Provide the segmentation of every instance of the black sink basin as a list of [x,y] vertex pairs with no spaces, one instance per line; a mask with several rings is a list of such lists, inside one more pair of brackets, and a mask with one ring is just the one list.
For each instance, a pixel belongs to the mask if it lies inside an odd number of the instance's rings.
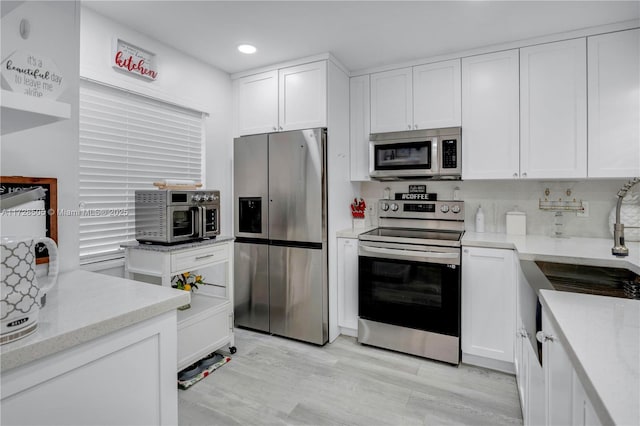
[[624,298],[640,299],[640,276],[628,270],[620,268],[592,266],[539,261],[535,262],[555,290]]

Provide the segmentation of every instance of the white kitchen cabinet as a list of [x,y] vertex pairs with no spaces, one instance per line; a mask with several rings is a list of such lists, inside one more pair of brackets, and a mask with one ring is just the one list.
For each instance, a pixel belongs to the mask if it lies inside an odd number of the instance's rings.
[[515,49],[500,52],[464,58],[462,60],[462,124],[463,128],[462,139],[462,176],[464,180],[479,179],[507,179],[520,177],[519,110],[519,51]]
[[544,408],[546,425],[593,425],[598,426],[602,424],[582,384],[568,355],[560,336],[550,320],[547,310],[543,307],[542,314],[542,331],[538,333],[538,340],[542,342],[543,350],[542,360],[544,375],[544,388],[545,404]]
[[525,386],[526,384],[524,396],[525,404],[523,411],[523,422],[525,426],[537,426],[545,424],[545,389],[544,372],[536,353],[537,349],[532,346],[529,342],[525,341],[524,349],[525,365]]
[[573,371],[572,384],[572,425],[579,426],[602,426],[603,424],[600,420],[588,396],[587,396],[583,386],[576,374],[574,369]]
[[460,72],[460,59],[440,62],[376,73],[370,75],[371,89],[371,133],[459,126],[461,113]]
[[191,293],[191,308],[178,312],[178,348],[177,371],[181,370],[198,360],[226,345],[235,353],[233,326],[233,258],[234,254],[233,239],[217,237],[221,239],[192,244],[191,243],[170,246],[125,244],[125,274],[128,278],[148,282],[159,281],[162,286],[171,286],[171,279],[176,275],[218,265],[224,266],[224,282],[219,282],[200,285],[198,291]]
[[321,127],[326,127],[327,119],[327,61],[319,61],[311,63],[280,69],[278,73],[279,77],[279,130],[283,131]]
[[542,357],[545,385],[545,417],[547,425],[567,425],[572,424],[572,404],[573,368],[571,363],[559,339],[558,334],[549,320],[548,315],[544,309],[542,315],[542,330],[537,337],[542,343],[543,351]]
[[338,268],[338,323],[341,333],[352,336],[357,336],[358,320],[358,239],[354,238],[338,238],[337,260]]
[[134,424],[175,425],[178,419],[175,366],[176,360],[176,311],[170,311],[24,365],[2,372],[2,395],[1,424],[6,425],[51,425],[55,424],[100,425],[130,425]]
[[237,80],[236,86],[238,102],[238,107],[237,116],[239,135],[247,135],[272,132],[278,130],[278,70],[274,70],[245,77]]
[[409,130],[413,128],[413,90],[412,86],[413,80],[412,67],[370,74],[370,81],[371,89],[370,96],[371,106],[370,104],[371,118],[370,123],[371,129],[371,133],[376,133]]
[[520,144],[521,178],[583,178],[587,176],[586,49],[586,38],[537,45],[520,49]]
[[350,78],[350,177],[351,181],[369,181],[369,145],[370,123],[370,92],[369,75],[354,77]]
[[509,372],[513,372],[516,319],[516,274],[513,250],[470,247],[464,247],[462,257],[463,266],[462,271],[461,317],[462,323],[461,336],[462,358],[463,362],[474,364]]
[[295,66],[288,67],[239,78],[234,83],[234,87],[237,104],[237,120],[238,132],[239,136],[254,134],[322,127],[327,127],[327,61],[323,60]]
[[640,175],[640,29],[625,31],[588,37],[588,177],[615,177],[626,178]]
[[460,126],[461,120],[461,68],[459,59],[427,64],[413,67],[413,121],[414,129],[428,129]]

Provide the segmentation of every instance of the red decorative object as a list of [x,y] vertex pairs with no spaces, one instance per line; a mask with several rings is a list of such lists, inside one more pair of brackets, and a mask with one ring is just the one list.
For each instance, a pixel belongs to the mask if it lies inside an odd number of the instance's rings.
[[365,217],[366,204],[364,200],[361,198],[360,199],[354,198],[354,200],[352,204],[351,205],[352,217],[355,218],[364,219]]

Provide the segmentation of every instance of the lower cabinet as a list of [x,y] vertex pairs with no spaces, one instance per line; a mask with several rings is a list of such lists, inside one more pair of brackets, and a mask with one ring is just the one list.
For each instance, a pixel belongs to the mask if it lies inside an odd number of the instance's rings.
[[203,294],[191,294],[191,307],[185,311],[178,311],[178,361],[178,372],[194,362],[217,350],[233,339],[233,307],[227,298]]
[[547,311],[542,309],[542,331],[538,332],[537,339],[542,342],[543,351],[544,389],[545,400],[544,411],[546,425],[602,425],[597,415],[570,360],[558,334],[550,320]]
[[178,418],[177,408],[176,362],[176,311],[170,311],[58,353],[1,373],[2,395],[0,425],[70,425],[176,425]]
[[338,323],[341,334],[353,336],[357,336],[358,318],[358,240],[355,238],[338,238],[338,246],[337,250],[338,260],[338,279],[337,283],[338,291]]
[[514,372],[514,353],[516,322],[516,270],[513,250],[471,247],[464,247],[462,251],[461,334],[462,358],[463,362],[509,372]]

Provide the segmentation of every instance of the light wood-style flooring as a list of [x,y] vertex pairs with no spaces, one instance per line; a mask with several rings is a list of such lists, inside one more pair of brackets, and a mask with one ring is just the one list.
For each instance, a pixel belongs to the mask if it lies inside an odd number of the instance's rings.
[[236,346],[238,350],[230,362],[187,390],[179,390],[179,425],[445,425],[453,424],[484,425],[523,424],[514,376],[465,365],[454,366],[359,344],[355,338],[341,336],[333,343],[322,347],[236,328]]

